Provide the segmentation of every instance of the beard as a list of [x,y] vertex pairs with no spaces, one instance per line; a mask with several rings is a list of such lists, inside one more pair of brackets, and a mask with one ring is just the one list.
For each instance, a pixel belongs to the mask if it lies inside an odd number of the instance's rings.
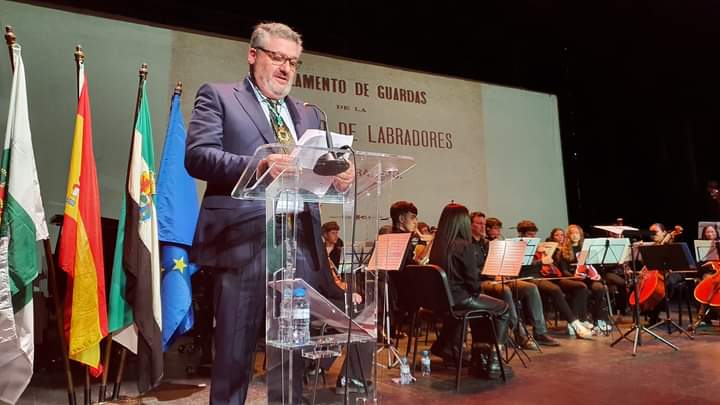
[[273,95],[277,97],[277,99],[281,99],[287,96],[290,92],[292,88],[292,81],[288,81],[287,85],[282,85],[277,83],[272,80],[272,77],[268,78],[263,76],[260,80],[265,88],[267,88]]

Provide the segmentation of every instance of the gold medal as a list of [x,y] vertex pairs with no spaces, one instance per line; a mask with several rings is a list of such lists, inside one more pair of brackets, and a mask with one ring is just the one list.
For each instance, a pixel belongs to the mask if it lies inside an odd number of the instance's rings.
[[292,137],[288,129],[284,125],[282,126],[277,127],[276,132],[276,136],[279,142],[285,144],[291,143]]

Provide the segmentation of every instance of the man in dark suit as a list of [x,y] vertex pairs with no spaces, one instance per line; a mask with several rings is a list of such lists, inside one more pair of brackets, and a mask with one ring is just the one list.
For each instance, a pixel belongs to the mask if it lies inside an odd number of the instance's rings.
[[[213,404],[244,404],[253,368],[252,359],[258,337],[265,324],[265,201],[238,200],[230,197],[231,190],[259,146],[269,143],[294,144],[308,128],[320,128],[319,114],[288,95],[292,87],[302,48],[301,36],[285,25],[277,23],[264,23],[257,25],[251,37],[248,53],[249,75],[242,82],[226,84],[205,84],[198,91],[188,130],[185,165],[191,175],[207,182],[190,258],[199,265],[210,269],[215,275],[214,307],[215,311],[215,350],[210,399]],[[320,241],[320,216],[317,204],[307,204],[296,217],[297,242],[296,277],[302,278],[328,297],[338,294],[337,288],[329,279],[325,257]],[[258,167],[258,173],[269,170],[270,176],[275,177],[292,165],[290,155],[278,153],[267,156]],[[341,190],[348,189],[354,174],[350,171],[334,176],[333,186]],[[302,375],[293,375],[293,403],[299,402],[302,389]],[[272,378],[273,371],[269,365],[268,378]],[[295,368],[302,367],[302,361],[296,361]]]

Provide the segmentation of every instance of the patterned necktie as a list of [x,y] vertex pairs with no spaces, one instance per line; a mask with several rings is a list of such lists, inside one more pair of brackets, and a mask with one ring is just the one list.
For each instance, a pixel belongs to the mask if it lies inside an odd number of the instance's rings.
[[266,99],[269,108],[271,125],[275,133],[277,139],[279,143],[287,145],[294,145],[295,143],[292,134],[283,119],[280,113],[280,102],[277,100]]

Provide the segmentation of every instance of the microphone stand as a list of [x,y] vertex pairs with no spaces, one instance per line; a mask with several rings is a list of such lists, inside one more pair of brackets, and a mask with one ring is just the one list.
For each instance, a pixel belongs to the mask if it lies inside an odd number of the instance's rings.
[[339,157],[333,150],[334,149],[331,132],[330,132],[328,123],[327,114],[315,104],[307,103],[303,103],[303,106],[313,108],[321,113],[324,119],[321,121],[321,125],[325,131],[327,148],[330,150],[325,154],[319,157],[313,168],[313,172],[322,176],[334,176],[348,170],[350,166],[348,161]]

